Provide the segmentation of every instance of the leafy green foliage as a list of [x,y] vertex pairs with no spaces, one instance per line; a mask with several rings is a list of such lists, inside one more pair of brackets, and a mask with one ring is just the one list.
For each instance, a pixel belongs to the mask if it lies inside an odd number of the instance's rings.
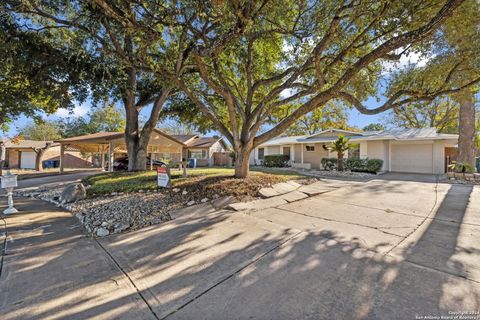
[[[349,129],[347,122],[348,122],[348,116],[347,109],[344,105],[338,104],[330,103],[321,108],[315,109],[299,119],[287,129],[285,133],[288,135],[302,135],[313,134],[330,128],[343,129]],[[283,118],[287,116],[296,109],[289,105],[276,112],[276,116],[272,118],[271,123],[275,124]]]
[[291,158],[287,155],[281,154],[276,154],[274,155],[265,155],[263,161],[263,166],[268,167],[286,167],[288,166],[288,162]]
[[372,123],[362,128],[363,131],[381,131],[385,130],[385,126],[383,124],[379,123]]
[[338,159],[336,158],[322,158],[321,160],[321,164],[324,170],[330,171],[335,170],[337,169],[338,163]]
[[363,172],[376,173],[381,171],[383,164],[383,160],[381,159],[370,159],[364,158],[366,159],[352,158],[348,158],[344,160],[345,169],[356,172]]
[[324,149],[332,152],[336,152],[338,160],[337,165],[337,169],[340,171],[344,171],[343,158],[345,152],[350,149],[349,138],[339,134],[338,138],[329,145],[324,145]]
[[77,136],[101,132],[121,132],[124,130],[126,121],[123,113],[112,105],[93,108],[86,116],[86,117],[70,118],[63,119],[58,122],[59,130],[64,138]]
[[47,121],[43,122],[36,122],[29,124],[25,126],[19,130],[18,134],[23,137],[23,139],[31,140],[44,141],[51,141],[58,140],[62,138],[59,127],[57,123],[52,121]]
[[451,170],[458,173],[474,173],[476,170],[475,166],[472,165],[468,163],[458,162],[454,161],[447,167]]

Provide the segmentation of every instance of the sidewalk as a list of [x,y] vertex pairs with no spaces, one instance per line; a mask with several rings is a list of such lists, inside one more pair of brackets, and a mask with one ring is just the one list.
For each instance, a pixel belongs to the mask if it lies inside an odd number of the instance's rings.
[[[8,239],[7,254],[4,258],[2,274],[0,276],[0,312],[2,319],[33,319],[56,318],[81,319],[91,318],[126,319],[156,319],[128,279],[95,240],[85,238],[76,219],[71,214],[43,201],[27,199],[16,200],[16,206],[20,213],[4,217],[7,223]],[[0,197],[0,209],[5,208],[6,198]],[[3,233],[3,223],[1,223],[1,233]]]

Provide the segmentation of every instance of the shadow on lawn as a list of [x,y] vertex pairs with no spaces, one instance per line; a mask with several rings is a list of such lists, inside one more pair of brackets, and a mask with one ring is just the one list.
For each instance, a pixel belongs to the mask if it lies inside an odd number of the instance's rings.
[[[264,227],[268,222],[253,219],[251,228],[236,217],[240,214],[218,213],[175,221],[100,241],[132,278],[158,318],[201,319],[396,319],[413,319],[417,316],[433,316],[448,315],[449,311],[474,311],[480,308],[479,283],[450,275],[472,278],[472,265],[465,261],[479,260],[479,248],[459,242],[462,223],[474,187],[452,185],[432,216],[418,241],[397,252],[399,260],[373,253],[360,245],[360,241],[342,238],[332,231],[314,232],[300,232],[273,225],[269,228]],[[87,276],[73,285],[62,277],[39,280],[40,284],[32,283],[31,290],[23,292],[25,302],[16,304],[12,300],[4,314],[5,319],[52,318],[82,319],[95,316],[109,318],[155,318],[134,292],[104,301],[94,291],[96,286],[123,275],[114,267],[106,271],[98,268],[98,258],[92,254],[96,246],[91,240],[80,239],[76,232],[63,238],[52,233],[22,240],[36,248],[35,255],[53,255],[52,259],[42,265],[35,265],[35,259],[7,259],[11,272],[20,272],[30,279],[36,279],[32,274],[41,274],[61,265],[62,261],[83,254],[90,263],[77,259],[85,271],[98,272],[94,277]],[[75,297],[75,291],[92,287],[92,293],[80,299],[58,300],[63,297]],[[29,228],[41,225],[47,221],[34,221]],[[48,222],[57,225],[67,222],[53,219]],[[461,255],[468,255],[470,259],[459,260]],[[0,287],[9,279],[2,277]],[[49,308],[40,308],[47,303]]]

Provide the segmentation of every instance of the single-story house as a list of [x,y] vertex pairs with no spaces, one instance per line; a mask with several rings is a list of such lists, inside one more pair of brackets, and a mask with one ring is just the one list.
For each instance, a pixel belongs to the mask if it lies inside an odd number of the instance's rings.
[[[147,153],[150,158],[157,160],[168,160],[174,162],[178,162],[183,159],[192,158],[197,159],[197,166],[210,166],[214,165],[213,154],[228,149],[222,138],[206,137],[202,137],[198,135],[170,135],[158,129],[154,129],[147,147]],[[105,155],[110,155],[106,158],[113,160],[117,158],[123,157],[127,154],[127,150],[125,140],[125,136],[123,132],[100,132],[86,135],[68,138],[56,141],[61,145],[62,154],[68,150],[78,150],[87,153],[91,153],[103,155],[100,159],[105,160]]]
[[422,128],[420,129],[396,129],[379,131],[359,132],[335,129],[326,130],[312,135],[296,136],[285,136],[272,139],[256,147],[250,158],[250,164],[259,165],[265,155],[278,154],[286,154],[290,156],[291,166],[308,169],[322,169],[321,158],[327,158],[336,157],[336,153],[325,150],[323,146],[328,144],[337,139],[339,135],[348,136],[350,140],[351,148],[347,153],[345,157],[380,159],[384,161],[382,171],[399,172],[426,173],[440,174],[446,172],[447,165],[450,161],[449,157],[458,142],[458,135],[437,133],[436,128]]
[[184,153],[184,158],[190,159],[193,158],[197,159],[197,166],[211,166],[215,165],[214,154],[216,152],[224,152],[228,150],[228,147],[223,139],[218,137],[204,137],[197,135],[171,135],[176,139],[183,142],[186,145]]
[[[35,169],[37,155],[37,151],[45,148],[49,145],[51,146],[43,153],[42,162],[44,168],[53,167],[58,167],[60,159],[60,144],[52,141],[21,140],[17,141],[6,140],[1,142],[5,150],[2,160],[5,160],[5,167],[12,169]],[[93,166],[90,156],[83,155],[77,151],[73,150],[65,153],[65,168],[87,168]]]

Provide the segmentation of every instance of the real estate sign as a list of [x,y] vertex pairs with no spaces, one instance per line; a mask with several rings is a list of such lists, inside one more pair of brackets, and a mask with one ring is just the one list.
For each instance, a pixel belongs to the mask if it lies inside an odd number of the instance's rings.
[[170,172],[169,168],[163,167],[157,167],[157,186],[160,187],[169,188],[171,185],[170,176]]

